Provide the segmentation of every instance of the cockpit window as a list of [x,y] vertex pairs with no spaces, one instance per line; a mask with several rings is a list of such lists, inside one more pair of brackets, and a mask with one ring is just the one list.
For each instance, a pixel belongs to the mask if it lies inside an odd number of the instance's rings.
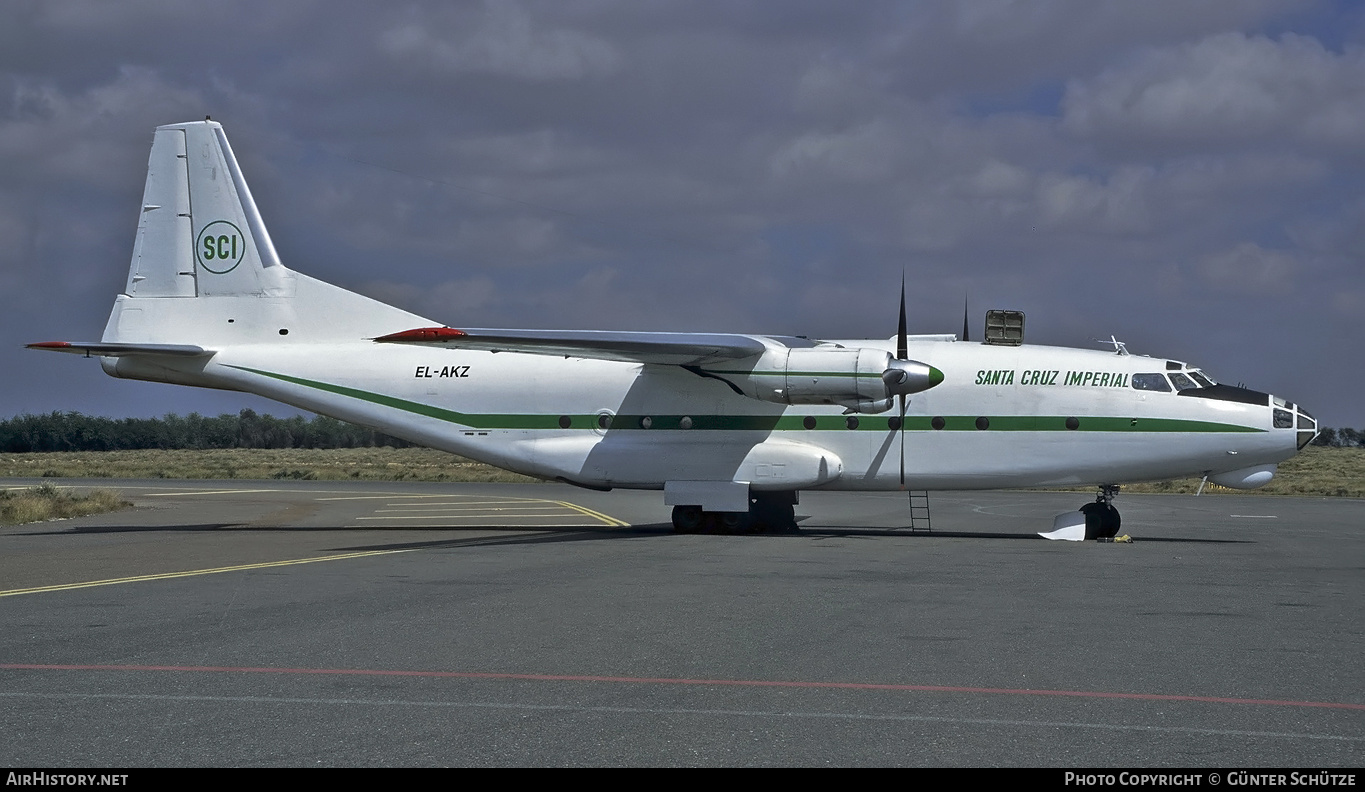
[[1192,370],[1187,373],[1201,386],[1204,387],[1213,387],[1215,383],[1200,370]]
[[1171,388],[1165,377],[1159,373],[1140,373],[1132,375],[1132,386],[1137,390],[1169,392]]
[[1194,381],[1184,374],[1179,372],[1171,372],[1169,376],[1177,391],[1181,391],[1198,387]]

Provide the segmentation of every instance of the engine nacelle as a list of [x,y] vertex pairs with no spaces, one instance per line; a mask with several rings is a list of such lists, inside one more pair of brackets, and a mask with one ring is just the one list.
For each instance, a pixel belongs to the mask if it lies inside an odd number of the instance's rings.
[[774,403],[796,405],[802,404],[839,405],[858,412],[881,412],[890,408],[893,402],[882,375],[892,365],[893,357],[886,351],[864,348],[848,348],[831,344],[807,348],[774,348],[764,353],[750,371],[736,371],[732,369],[708,371],[734,385],[750,397]]

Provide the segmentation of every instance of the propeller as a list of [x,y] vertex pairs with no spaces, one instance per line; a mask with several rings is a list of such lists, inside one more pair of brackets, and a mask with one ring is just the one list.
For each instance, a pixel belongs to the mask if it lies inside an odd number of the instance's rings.
[[903,490],[905,483],[905,420],[907,395],[927,390],[943,381],[945,375],[931,365],[908,359],[908,339],[905,291],[905,277],[903,272],[902,276],[895,358],[881,376],[888,394],[896,396],[898,408],[897,429],[899,433],[900,455],[899,483]]
[[969,342],[968,321],[968,296],[964,293],[964,306],[963,323],[962,342]]

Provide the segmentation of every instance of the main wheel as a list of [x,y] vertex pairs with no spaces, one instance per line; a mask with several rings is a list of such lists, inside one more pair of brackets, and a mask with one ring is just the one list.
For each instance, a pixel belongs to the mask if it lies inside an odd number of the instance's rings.
[[794,505],[795,493],[785,492],[762,492],[755,494],[752,499],[751,512],[754,524],[752,531],[764,533],[791,533],[797,530]]
[[674,506],[672,513],[672,523],[675,533],[690,534],[700,532],[704,525],[706,516],[700,506]]
[[773,533],[791,533],[797,530],[794,508],[793,504],[769,503],[760,501],[755,504],[754,513],[757,531]]
[[751,512],[718,512],[718,522],[722,532],[728,534],[742,534],[749,533],[754,524]]

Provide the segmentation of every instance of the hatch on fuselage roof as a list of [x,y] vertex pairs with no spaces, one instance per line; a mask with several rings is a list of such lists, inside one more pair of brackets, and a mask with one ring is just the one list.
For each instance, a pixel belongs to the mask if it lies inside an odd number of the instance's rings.
[[1020,311],[1004,310],[987,310],[985,317],[984,343],[991,345],[1019,346],[1023,344],[1024,329],[1024,313]]

